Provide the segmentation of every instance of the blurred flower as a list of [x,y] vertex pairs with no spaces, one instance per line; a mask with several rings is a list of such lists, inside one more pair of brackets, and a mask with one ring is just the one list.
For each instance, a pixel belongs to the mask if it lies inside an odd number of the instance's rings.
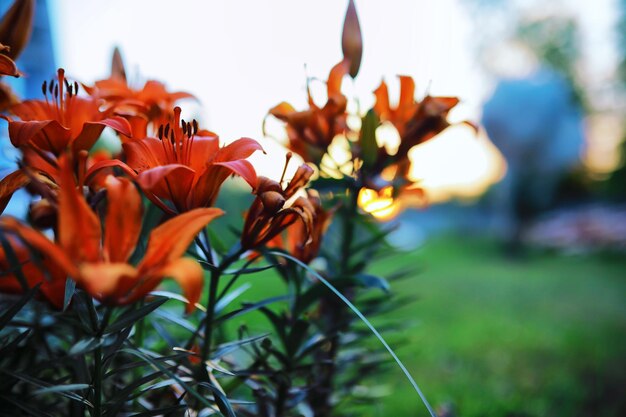
[[[301,220],[305,231],[306,243],[310,242],[311,233],[315,216],[315,208],[307,197],[295,196],[308,182],[313,173],[313,169],[304,163],[297,170],[292,179],[285,188],[281,186],[284,176],[284,171],[280,183],[260,175],[254,191],[256,197],[246,215],[241,241],[243,249],[253,249],[265,245],[286,229],[297,221]],[[292,154],[288,154],[285,169],[290,158]]]
[[56,157],[69,148],[75,155],[82,150],[89,150],[99,137],[103,129],[107,126],[124,135],[130,135],[130,125],[124,118],[117,116],[110,116],[108,112],[100,111],[98,101],[92,98],[78,97],[78,85],[75,81],[72,85],[66,80],[63,68],[59,69],[57,80],[52,80],[48,83],[44,81],[42,89],[46,100],[28,100],[11,107],[10,112],[22,120],[16,121],[9,117],[5,117],[9,122],[9,136],[13,145],[18,148],[33,147],[42,152],[47,152]]
[[[31,249],[24,245],[22,241],[15,236],[9,235],[2,228],[6,218],[1,218],[0,223],[0,231],[3,235],[4,243],[0,249],[0,293],[7,294],[21,294],[27,289],[41,283],[40,291],[43,297],[57,308],[62,308],[64,299],[65,287],[65,279],[63,273],[51,259],[46,257],[37,263],[31,258]],[[26,289],[20,281],[20,275],[25,279]]]
[[310,91],[307,89],[309,109],[302,111],[296,111],[289,103],[283,102],[271,109],[270,114],[286,123],[286,127],[289,141],[287,146],[290,150],[299,155],[306,161],[318,165],[334,137],[346,130],[346,111],[347,99],[341,92],[342,79],[349,69],[349,60],[344,60],[332,68],[327,83],[327,93],[328,99],[325,105],[321,108],[316,105],[312,98]]
[[[34,0],[16,0],[5,14],[0,22],[0,76],[5,75],[16,77],[21,76],[14,61],[20,54],[28,42],[32,28]],[[6,84],[0,82],[0,111],[5,111],[11,106],[17,103],[18,101],[11,88]]]
[[407,76],[400,76],[400,98],[396,107],[392,108],[389,101],[388,89],[386,84],[383,80],[380,85],[375,91],[376,101],[374,109],[380,120],[392,123],[399,133],[401,140],[397,153],[392,157],[386,154],[385,148],[379,148],[379,155],[376,165],[379,171],[393,163],[408,159],[408,153],[410,149],[419,144],[431,139],[450,125],[447,119],[448,112],[459,103],[459,99],[454,97],[440,97],[426,96],[420,103],[414,99],[415,85],[413,79]]
[[0,44],[9,46],[11,50],[5,51],[9,58],[16,59],[20,54],[28,42],[31,35],[35,0],[15,0],[13,4],[5,14],[0,22]]
[[[50,222],[44,219],[54,219],[52,210],[56,211],[57,201],[57,193],[60,177],[58,160],[47,153],[33,147],[25,147],[22,151],[22,158],[19,164],[19,169],[9,174],[0,181],[0,214],[4,211],[12,196],[18,189],[26,187],[32,193],[43,198],[33,203],[28,215],[37,227],[42,227]],[[80,186],[86,185],[94,192],[104,188],[104,180],[109,173],[104,170],[100,170],[85,181],[88,169],[97,163],[104,163],[101,161],[110,161],[110,154],[104,151],[97,151],[90,155],[84,149],[78,153],[72,166]],[[41,224],[37,219],[43,220]]]
[[51,241],[48,237],[10,217],[0,218],[0,228],[5,232],[13,232],[43,255],[45,260],[56,265],[59,272],[52,280],[65,280],[66,276],[72,277],[83,288],[94,297],[106,303],[127,304],[138,300],[157,287],[164,278],[170,277],[177,281],[189,301],[188,311],[192,310],[199,299],[203,284],[203,270],[195,260],[182,257],[191,242],[199,231],[215,218],[222,214],[221,210],[213,208],[197,209],[175,217],[153,229],[149,236],[146,250],[143,258],[136,267],[127,263],[139,240],[142,222],[142,212],[141,197],[131,182],[127,179],[108,176],[105,184],[108,203],[104,225],[90,207],[76,184],[69,159],[61,158],[58,223],[56,233],[56,242]]
[[377,219],[385,221],[393,219],[404,209],[411,206],[423,206],[426,202],[424,190],[415,184],[406,184],[402,186],[387,185],[377,190],[364,187],[359,192],[357,203],[362,210],[370,214]]
[[[187,98],[195,98],[191,94],[184,92],[169,92],[163,83],[153,80],[149,80],[140,88],[134,88],[128,84],[125,68],[119,50],[115,48],[112,59],[111,74],[109,78],[95,82],[94,86],[83,86],[88,94],[105,102],[107,107],[114,109],[116,113],[123,115],[128,119],[132,127],[132,137],[141,138],[148,136],[147,125],[151,122],[155,126],[165,125],[174,115],[171,110],[177,101]],[[121,138],[125,141],[129,138]]]
[[19,77],[20,74],[15,63],[7,54],[10,49],[10,47],[0,43],[0,75],[7,75],[15,77]]
[[[251,186],[255,186],[257,182],[256,173],[252,165],[246,158],[256,151],[263,151],[261,145],[253,139],[241,138],[223,147],[219,147],[219,138],[214,134],[205,130],[199,131],[196,121],[189,123],[180,119],[181,109],[176,106],[174,120],[159,129],[158,138],[149,137],[124,143],[123,148],[127,158],[127,166],[137,173],[136,180],[148,197],[167,212],[184,212],[199,207],[213,206],[223,182],[232,174],[240,176]],[[163,200],[172,202],[174,210],[163,204]]]

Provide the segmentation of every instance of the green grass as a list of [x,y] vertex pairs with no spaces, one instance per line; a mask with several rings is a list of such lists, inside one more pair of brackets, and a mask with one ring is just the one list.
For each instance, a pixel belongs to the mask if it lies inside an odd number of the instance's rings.
[[[613,416],[624,412],[623,388],[626,384],[626,261],[600,256],[572,257],[544,254],[531,254],[524,260],[513,261],[504,257],[494,243],[459,237],[438,240],[413,253],[385,261],[374,268],[378,273],[412,265],[421,272],[395,286],[394,291],[419,297],[417,301],[394,312],[393,318],[414,321],[414,326],[403,334],[408,343],[398,351],[432,404],[452,403],[458,416]],[[370,415],[379,416],[410,416],[427,415],[398,369],[388,376],[392,394]]]
[[[624,416],[623,388],[626,384],[626,260],[599,255],[570,257],[551,254],[534,253],[521,260],[508,260],[494,242],[464,237],[447,237],[432,241],[419,250],[382,261],[371,270],[380,275],[407,267],[415,268],[415,275],[393,285],[392,290],[400,294],[415,296],[417,300],[374,322],[380,324],[389,320],[410,321],[412,325],[400,335],[386,335],[391,341],[403,339],[402,346],[397,351],[433,405],[453,404],[456,416],[468,417],[485,416]],[[427,416],[425,408],[397,367],[392,367],[389,373],[375,382],[385,384],[390,394],[373,407],[360,407],[357,416]],[[261,274],[248,280],[254,287],[241,298],[250,301],[279,293],[283,290],[274,277]],[[244,319],[254,330],[265,331],[268,324],[249,316]]]

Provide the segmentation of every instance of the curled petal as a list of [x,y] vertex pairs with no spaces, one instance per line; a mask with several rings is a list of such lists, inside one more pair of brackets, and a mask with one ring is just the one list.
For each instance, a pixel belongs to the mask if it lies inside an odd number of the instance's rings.
[[296,112],[296,111],[292,105],[286,102],[281,102],[281,103],[271,109],[270,109],[269,113],[280,120],[287,121],[292,114]]
[[327,83],[327,89],[328,97],[330,98],[335,95],[341,95],[341,86],[343,78],[348,72],[350,67],[350,64],[348,60],[344,59],[344,60],[335,65],[331,70],[329,76]]
[[9,136],[12,143],[15,147],[19,148],[28,144],[32,143],[43,150],[49,151],[57,155],[61,153],[66,148],[70,130],[64,127],[55,120],[33,121],[15,121],[9,120]]
[[89,150],[94,144],[99,137],[105,127],[109,127],[121,134],[127,136],[132,136],[132,130],[128,121],[122,117],[118,116],[95,122],[88,122],[84,123],[82,130],[77,138],[73,142],[72,147],[75,152],[82,150]]
[[265,152],[260,144],[256,140],[249,138],[241,138],[232,142],[219,150],[215,158],[215,162],[220,162],[231,161],[248,158],[250,156],[256,151],[260,151]]
[[214,162],[216,166],[217,165],[222,166],[227,168],[234,174],[239,176],[245,180],[253,188],[257,183],[257,177],[256,172],[253,166],[249,161],[245,160],[237,160],[235,161]]
[[7,75],[15,77],[19,77],[20,74],[14,61],[9,57],[3,54],[0,54],[0,75]]
[[0,183],[0,213],[2,213],[6,207],[15,191],[25,186],[30,182],[30,178],[26,175],[20,170],[17,170],[6,176]]

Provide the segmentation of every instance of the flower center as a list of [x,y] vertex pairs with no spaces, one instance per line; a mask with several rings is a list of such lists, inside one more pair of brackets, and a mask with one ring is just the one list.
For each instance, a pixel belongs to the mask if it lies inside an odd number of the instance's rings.
[[190,165],[191,150],[195,136],[198,132],[198,123],[194,118],[191,123],[180,118],[181,110],[178,106],[174,110],[175,117],[172,124],[161,125],[158,130],[158,137],[161,141],[166,157],[169,162]]

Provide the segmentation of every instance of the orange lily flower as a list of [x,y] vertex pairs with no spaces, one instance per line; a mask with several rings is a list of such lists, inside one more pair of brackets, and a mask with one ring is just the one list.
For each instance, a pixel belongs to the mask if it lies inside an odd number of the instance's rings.
[[[388,121],[392,123],[399,133],[401,140],[397,154],[392,159],[387,155],[379,155],[379,168],[384,168],[384,160],[400,161],[408,157],[408,151],[415,146],[432,138],[450,125],[447,119],[448,112],[459,103],[459,99],[455,97],[440,97],[426,96],[420,103],[414,100],[415,85],[413,79],[408,76],[400,76],[401,89],[399,102],[395,109],[390,106],[387,84],[383,80],[380,85],[375,91],[376,101],[374,109],[382,121]],[[384,147],[380,151],[384,153]]]
[[323,236],[330,225],[334,210],[326,211],[322,206],[320,197],[316,190],[307,189],[307,199],[313,209],[313,220],[309,228],[304,222],[295,222],[286,228],[286,234],[285,238],[280,234],[276,235],[271,241],[267,243],[267,247],[277,247],[282,248],[301,261],[308,264],[318,255],[320,249]]
[[[169,92],[163,83],[155,80],[149,80],[139,89],[134,88],[128,84],[123,61],[119,49],[115,48],[112,59],[111,74],[109,78],[95,82],[94,87],[84,86],[85,90],[93,97],[103,100],[109,107],[114,108],[117,113],[125,115],[132,127],[133,137],[142,138],[148,135],[148,124],[153,122],[153,126],[165,125],[173,115],[171,110],[177,101],[189,98],[194,99],[194,95],[184,92]],[[122,137],[123,142],[129,138]]]
[[[302,196],[295,198],[296,193],[302,189],[308,182],[314,170],[304,163],[298,169],[293,178],[285,188],[281,187],[282,179],[278,182],[262,176],[258,178],[258,183],[254,191],[256,197],[246,215],[241,241],[243,248],[250,250],[265,245],[298,220],[302,221],[308,241],[315,217],[315,209],[308,198]],[[291,157],[289,153],[287,157],[287,163]],[[295,201],[289,203],[294,197]]]
[[[4,234],[7,243],[11,248],[17,262],[19,262],[22,275],[26,280],[26,285],[30,288],[41,282],[40,291],[44,298],[57,308],[62,308],[64,299],[65,287],[65,280],[61,271],[56,264],[47,259],[43,259],[39,265],[32,261],[30,250],[18,239],[14,236],[8,234]],[[23,288],[18,279],[17,272],[13,269],[17,265],[11,265],[6,254],[4,247],[0,247],[0,293],[9,294],[19,294],[24,292],[25,288]],[[0,227],[5,220],[4,218],[0,220]],[[47,271],[48,277],[43,271]]]
[[[22,150],[23,154],[19,169],[9,174],[0,181],[0,214],[4,211],[14,192],[21,188],[28,187],[29,192],[41,196],[42,199],[32,203],[29,216],[34,214],[33,220],[45,214],[46,218],[56,210],[57,192],[59,180],[59,168],[58,161],[50,155],[35,148],[27,147]],[[104,151],[99,151],[89,155],[84,151],[79,151],[74,167],[80,186],[87,185],[91,190],[96,191],[104,188],[104,180],[109,173],[101,169],[96,175],[91,175],[88,183],[84,184],[86,170],[97,163],[102,164],[110,160],[110,154]],[[42,227],[42,223],[35,221],[38,227]]]
[[78,86],[76,82],[70,84],[65,77],[64,70],[59,68],[57,79],[42,83],[42,90],[45,96],[45,100],[28,100],[11,107],[10,111],[21,120],[16,121],[8,117],[9,125],[9,136],[14,146],[20,148],[27,146],[34,147],[41,151],[49,153],[56,157],[62,154],[68,147],[75,154],[82,150],[89,150],[101,134],[102,130],[107,126],[126,136],[131,134],[129,123],[123,118],[118,116],[109,117],[107,113],[100,111],[98,100],[91,98],[77,97]]
[[0,229],[15,233],[31,246],[39,251],[62,272],[62,280],[67,276],[71,277],[92,296],[106,303],[121,305],[135,302],[157,287],[164,278],[169,277],[177,280],[189,302],[186,310],[191,311],[199,299],[203,284],[203,270],[195,260],[182,257],[189,245],[200,230],[224,212],[215,208],[196,209],[175,217],[155,228],[149,236],[145,255],[136,267],[127,262],[134,251],[140,235],[142,214],[141,197],[131,182],[127,179],[108,176],[105,185],[108,203],[104,229],[96,213],[90,207],[76,186],[69,160],[62,158],[59,194],[59,209],[56,243],[42,234],[10,217],[0,219]]
[[289,140],[287,147],[292,151],[301,156],[305,161],[318,165],[336,135],[342,133],[346,130],[346,113],[347,99],[340,91],[343,77],[348,73],[350,66],[349,60],[345,59],[331,69],[327,83],[327,91],[328,99],[326,104],[321,108],[316,105],[309,91],[307,91],[310,109],[302,111],[296,111],[289,103],[283,102],[271,109],[269,113],[280,120],[286,123],[287,132]]
[[[247,138],[242,138],[220,148],[218,136],[208,131],[198,131],[197,122],[188,123],[180,119],[181,108],[175,107],[173,123],[161,127],[157,138],[148,137],[140,140],[132,140],[122,145],[127,159],[126,165],[137,173],[136,178],[137,182],[148,197],[166,211],[171,213],[188,211],[194,208],[213,206],[222,184],[230,175],[239,175],[251,186],[255,186],[257,181],[256,173],[250,162],[246,160],[254,151],[264,151],[257,141]],[[173,204],[174,210],[162,202],[167,200]]]

